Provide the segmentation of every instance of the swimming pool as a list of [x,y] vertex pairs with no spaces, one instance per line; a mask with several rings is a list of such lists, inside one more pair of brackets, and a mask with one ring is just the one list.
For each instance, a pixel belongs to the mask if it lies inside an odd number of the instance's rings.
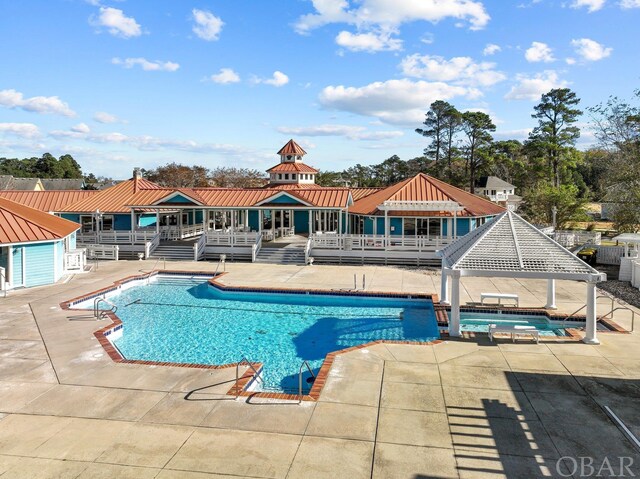
[[[108,299],[118,306],[117,314],[123,323],[122,334],[110,335],[110,339],[125,358],[161,362],[209,364],[218,365],[236,363],[245,357],[250,361],[263,363],[263,385],[256,384],[259,389],[282,392],[298,392],[298,372],[303,361],[308,361],[314,373],[318,372],[326,355],[334,351],[377,340],[400,340],[424,342],[440,338],[431,299],[420,299],[335,295],[268,293],[237,291],[223,291],[208,284],[207,279],[157,275],[146,284],[138,284],[109,295]],[[305,382],[307,392],[312,386]]]
[[499,313],[460,312],[460,325],[462,331],[488,333],[490,323],[505,326],[519,325],[524,326],[532,326],[540,331],[540,335],[547,336],[567,336],[565,328],[562,324],[555,324],[547,319],[546,316],[517,314]]

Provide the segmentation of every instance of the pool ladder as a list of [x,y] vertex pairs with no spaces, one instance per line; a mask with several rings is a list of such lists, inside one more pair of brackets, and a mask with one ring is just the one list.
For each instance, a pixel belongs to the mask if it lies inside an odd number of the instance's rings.
[[[104,319],[108,312],[116,313],[118,307],[114,304],[103,297],[99,297],[94,299],[93,313],[95,318],[99,320]],[[106,310],[100,310],[100,303],[104,303],[110,306],[110,308]]]
[[[631,312],[631,327],[630,331],[633,332],[634,330],[635,316],[635,311],[628,307],[618,302],[619,306],[615,306],[616,301],[614,297],[607,295],[596,295],[596,300],[603,298],[611,300],[611,310],[605,314],[597,318],[597,323],[603,319],[608,318],[613,319],[613,312],[620,310],[627,310]],[[567,327],[566,326],[566,322],[587,307],[587,305],[583,305],[575,311],[563,319],[563,328]]]
[[[247,366],[254,374],[253,379],[258,381],[263,384],[262,371],[257,370],[252,363],[244,356],[236,365],[236,377],[235,386],[236,400],[240,395],[241,389],[239,386],[240,375],[239,374],[239,370],[241,366]],[[316,377],[307,360],[304,360],[299,368],[298,379],[298,389],[299,403],[302,402],[303,394],[303,376],[306,369],[315,382]]]

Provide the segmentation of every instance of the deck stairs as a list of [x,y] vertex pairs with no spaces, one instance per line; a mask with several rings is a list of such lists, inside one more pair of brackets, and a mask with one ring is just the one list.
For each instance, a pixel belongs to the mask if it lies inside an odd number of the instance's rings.
[[293,243],[280,247],[275,247],[263,246],[256,256],[256,263],[284,264],[289,265],[305,265],[305,251],[304,253],[305,244],[297,243]]
[[162,258],[169,260],[189,261],[194,259],[193,242],[164,241],[160,243],[156,249],[152,253],[150,257],[152,259],[158,259]]

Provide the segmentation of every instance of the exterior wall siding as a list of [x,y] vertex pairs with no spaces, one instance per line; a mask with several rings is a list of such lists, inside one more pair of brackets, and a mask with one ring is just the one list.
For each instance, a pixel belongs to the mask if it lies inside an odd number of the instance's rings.
[[73,232],[69,237],[69,246],[70,250],[76,249],[77,247],[77,242],[76,233],[78,232]]
[[14,246],[12,254],[12,264],[11,283],[12,287],[23,286],[23,252],[22,254],[23,246]]
[[54,247],[55,243],[40,243],[25,245],[25,262],[24,266],[26,273],[26,282],[25,286],[29,287],[48,284],[55,282]]
[[114,217],[114,227],[113,225],[114,230],[131,230],[131,218],[130,214],[115,214]]
[[309,211],[294,211],[294,225],[296,234],[303,233],[308,233],[309,227]]
[[251,230],[258,231],[259,229],[259,211],[257,210],[250,210],[249,213],[249,226]]
[[[302,205],[302,203],[294,197],[285,194],[272,200],[267,204],[298,204]],[[266,206],[268,205],[263,205]]]
[[74,214],[64,213],[59,216],[61,217],[68,220],[78,223],[80,222],[80,215],[78,214]]

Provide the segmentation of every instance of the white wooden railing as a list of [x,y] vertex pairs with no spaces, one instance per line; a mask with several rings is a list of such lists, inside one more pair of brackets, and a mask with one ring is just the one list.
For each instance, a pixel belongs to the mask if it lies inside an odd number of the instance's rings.
[[117,261],[119,258],[119,245],[105,245],[93,244],[85,246],[87,258],[92,259],[102,259],[113,260]]
[[252,246],[252,262],[256,262],[256,258],[262,246],[262,235],[258,234],[257,233],[255,242]]
[[207,237],[205,234],[202,234],[198,240],[193,246],[194,256],[194,261],[199,261],[205,258],[206,248],[205,250]]
[[187,238],[196,236],[201,234],[205,231],[204,227],[204,223],[199,223],[194,225],[182,226],[161,226],[160,231],[162,235],[162,240],[179,240]]
[[380,235],[360,235],[314,234],[310,236],[311,244],[311,248],[317,248],[347,250],[397,250],[416,251],[420,252],[425,251],[437,251],[453,241],[449,238],[420,236],[412,237],[391,236],[387,237]]
[[575,246],[591,243],[595,245],[601,245],[601,233],[591,231],[555,230],[552,236],[558,243],[567,248],[571,248]]
[[151,241],[147,241],[145,244],[145,259],[148,259],[159,245],[161,237],[161,233],[155,233],[155,237],[154,235]]
[[97,233],[78,233],[76,239],[78,244],[143,244],[154,239],[157,233],[153,230],[135,230],[134,232],[128,231],[105,231]]
[[631,283],[633,287],[640,289],[640,260],[636,260],[632,262],[631,267]]
[[257,243],[258,237],[262,238],[260,234],[256,232],[235,232],[231,233],[227,232],[222,232],[218,231],[208,231],[206,234],[206,245],[215,246],[251,246]]
[[84,271],[86,263],[86,250],[83,248],[68,251],[64,253],[64,272],[80,272]]
[[305,265],[311,264],[310,263],[310,256],[312,244],[312,240],[313,239],[309,238],[306,243],[304,252],[305,254]]

